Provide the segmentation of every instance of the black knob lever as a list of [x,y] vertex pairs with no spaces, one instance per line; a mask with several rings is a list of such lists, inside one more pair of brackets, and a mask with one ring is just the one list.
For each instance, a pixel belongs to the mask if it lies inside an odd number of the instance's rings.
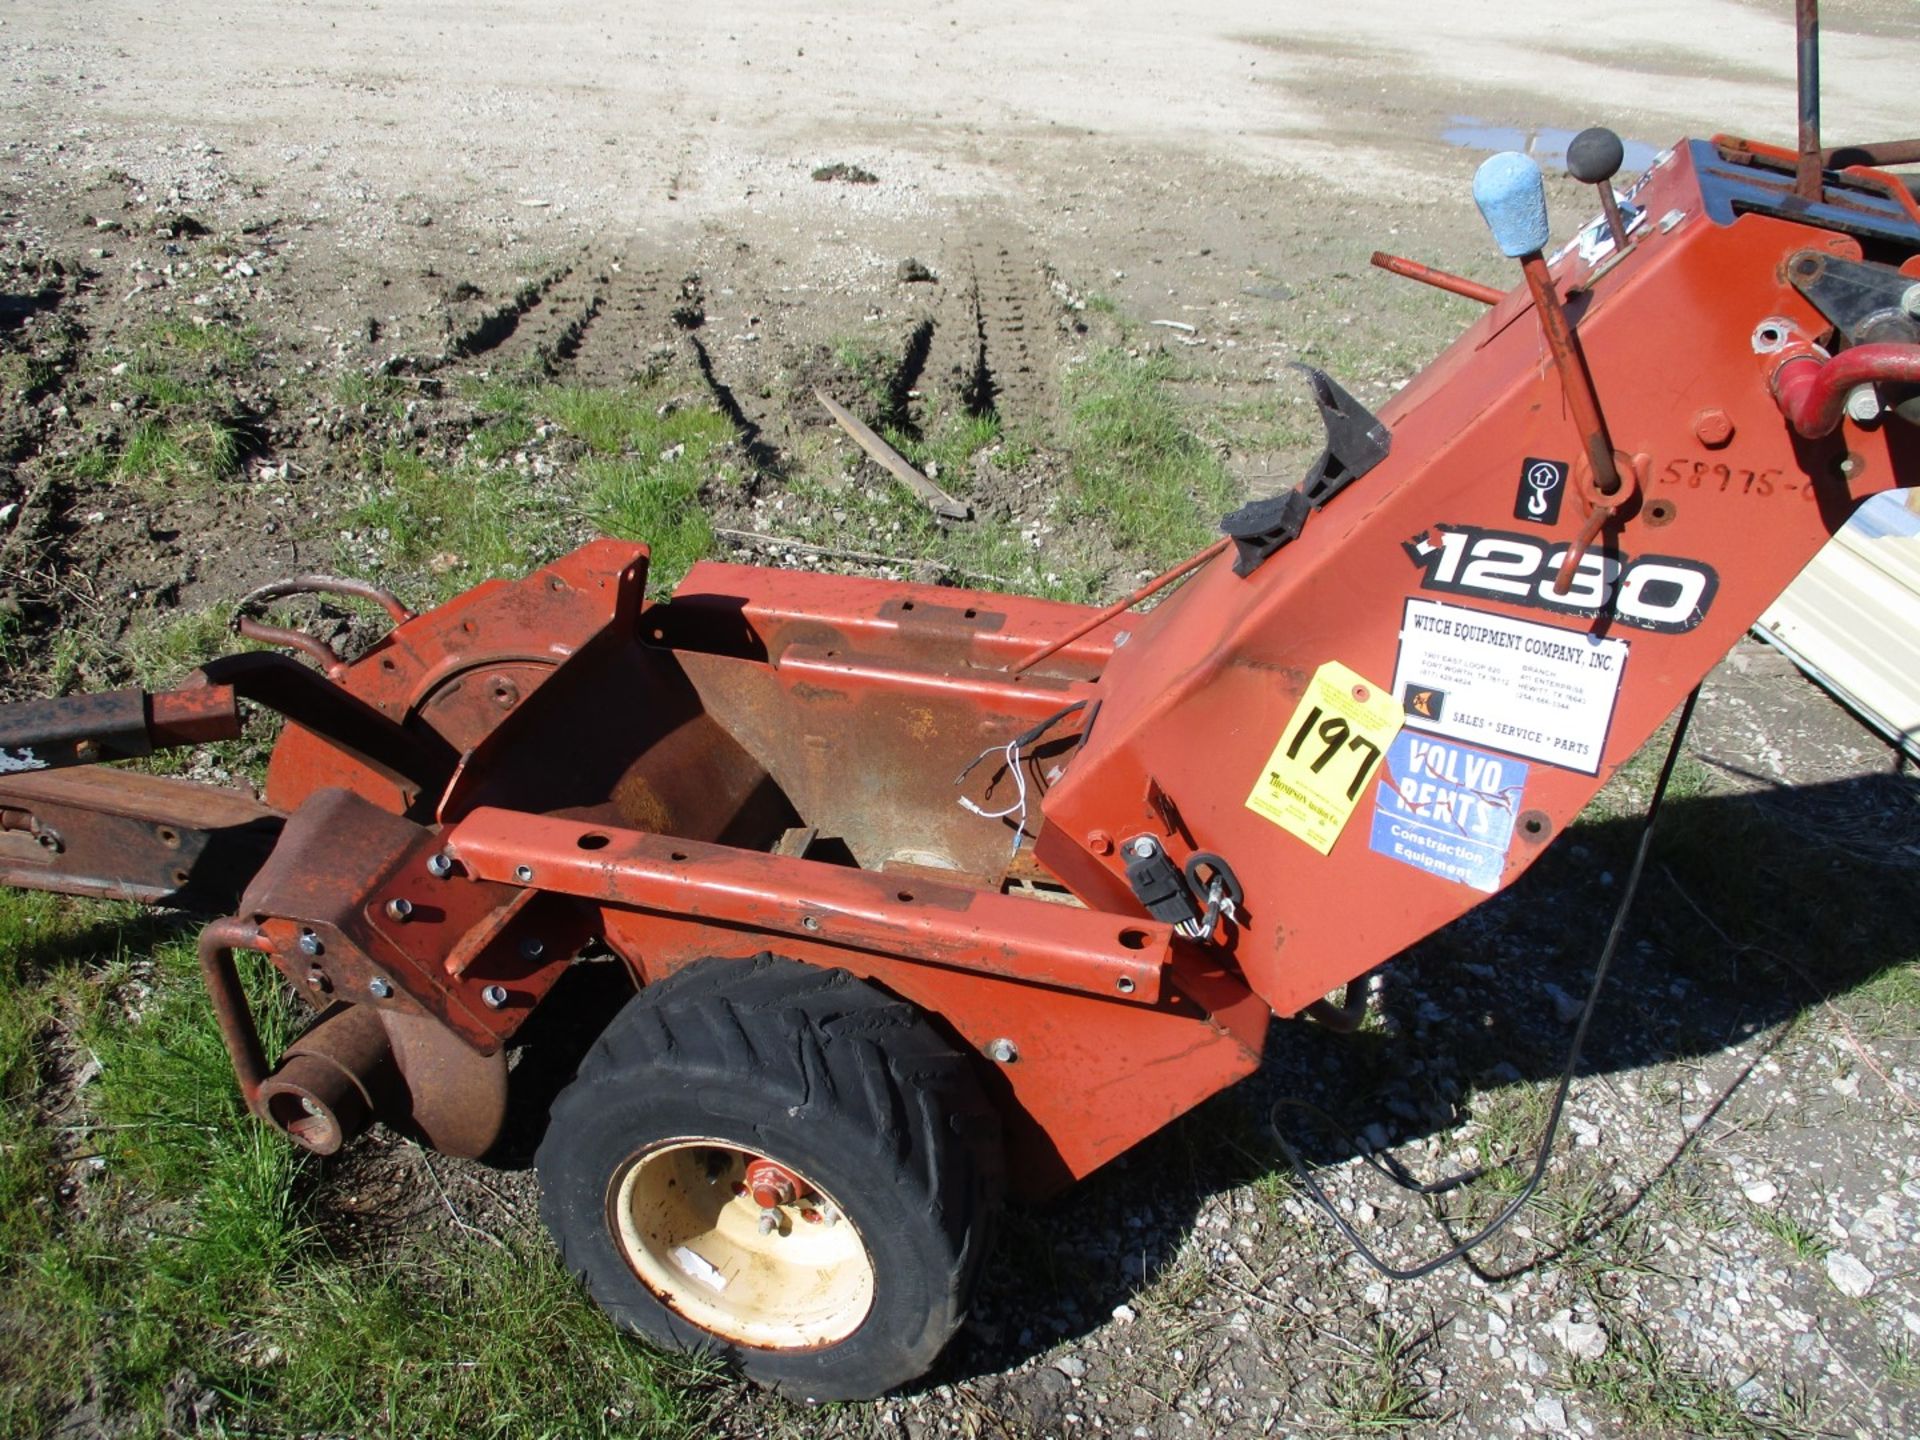
[[1624,160],[1624,146],[1616,133],[1604,127],[1591,127],[1577,134],[1567,146],[1566,165],[1568,173],[1578,181],[1596,186],[1600,192],[1604,212],[1617,247],[1623,251],[1627,244],[1626,229],[1610,182],[1621,168]]

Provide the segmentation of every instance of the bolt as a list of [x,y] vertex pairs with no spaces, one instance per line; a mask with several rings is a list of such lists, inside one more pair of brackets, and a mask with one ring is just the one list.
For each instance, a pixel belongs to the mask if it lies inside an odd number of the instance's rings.
[[427,862],[427,868],[430,874],[436,878],[445,878],[450,875],[454,863],[452,858],[447,852],[441,852],[431,856]]
[[818,1209],[807,1208],[800,1211],[801,1218],[805,1223],[816,1224],[822,1223],[823,1215]]
[[1011,1040],[1001,1036],[990,1042],[986,1048],[987,1056],[997,1063],[1006,1064],[1014,1063],[1018,1058],[1017,1048]]
[[1881,404],[1875,387],[1871,384],[1860,384],[1848,391],[1845,403],[1845,414],[1857,423],[1863,425],[1878,419],[1881,409]]
[[303,929],[298,938],[297,947],[302,954],[311,957],[317,956],[323,953],[324,948],[317,934],[310,929]]
[[1712,448],[1717,448],[1729,442],[1732,437],[1734,428],[1731,420],[1723,410],[1716,408],[1706,408],[1696,412],[1693,423],[1696,435],[1702,444]]
[[101,749],[98,743],[92,740],[82,740],[75,745],[74,752],[77,759],[82,762],[89,763],[99,759],[101,753]]
[[486,986],[482,992],[482,1000],[488,1007],[496,1010],[504,1007],[508,998],[508,992],[504,986],[494,983]]
[[538,961],[544,953],[544,943],[539,937],[529,936],[520,941],[519,952],[522,958],[529,961]]
[[1086,842],[1088,849],[1094,854],[1103,856],[1113,854],[1114,842],[1111,834],[1103,830],[1096,829],[1087,833]]
[[390,982],[383,977],[376,975],[370,979],[368,986],[369,992],[377,999],[385,999],[390,997],[394,991]]
[[1136,987],[1135,982],[1130,977],[1122,976],[1116,980],[1116,988],[1120,993],[1127,994],[1133,993]]
[[1920,284],[1915,284],[1907,287],[1903,292],[1901,298],[1901,309],[1910,317],[1920,320]]
[[322,971],[316,967],[310,970],[306,977],[306,984],[315,991],[322,994],[331,993],[332,985],[330,978]]
[[775,1233],[780,1225],[777,1213],[771,1209],[761,1213],[758,1223],[759,1234],[766,1235]]
[[388,901],[385,907],[385,912],[391,919],[403,923],[410,919],[414,909],[411,901],[404,897],[394,897]]
[[1157,847],[1152,837],[1142,836],[1130,843],[1131,852],[1135,857],[1143,859],[1150,858],[1156,853]]
[[1659,225],[1662,232],[1669,232],[1682,222],[1685,218],[1685,212],[1679,209],[1671,209],[1660,218]]
[[821,923],[817,916],[807,915],[802,918],[802,924],[804,928],[810,931],[818,931],[821,927]]
[[534,877],[534,872],[531,866],[521,865],[515,869],[515,877],[517,881],[524,884],[532,881]]

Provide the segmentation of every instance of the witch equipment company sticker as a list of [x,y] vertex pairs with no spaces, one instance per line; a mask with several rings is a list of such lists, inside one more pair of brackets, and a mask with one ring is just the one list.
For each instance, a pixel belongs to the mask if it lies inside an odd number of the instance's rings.
[[1370,840],[1371,850],[1429,873],[1491,894],[1499,888],[1530,768],[1526,763],[1403,730],[1391,744],[1376,790]]
[[1403,701],[1406,725],[1505,754],[1543,761],[1594,776],[1599,771],[1629,649],[1627,642],[1427,600],[1406,601],[1392,692]]

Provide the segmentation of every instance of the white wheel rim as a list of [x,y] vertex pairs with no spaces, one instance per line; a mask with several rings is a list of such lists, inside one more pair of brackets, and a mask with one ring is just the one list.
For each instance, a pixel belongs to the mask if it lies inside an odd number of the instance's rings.
[[[810,1349],[840,1342],[860,1327],[872,1306],[874,1266],[857,1229],[831,1196],[787,1166],[802,1183],[797,1201],[766,1210],[742,1190],[746,1166],[756,1155],[715,1139],[690,1137],[663,1142],[629,1159],[609,1187],[609,1223],[629,1266],[665,1305],[694,1324],[732,1343],[764,1349]],[[768,1215],[774,1217],[772,1230],[761,1229]]]

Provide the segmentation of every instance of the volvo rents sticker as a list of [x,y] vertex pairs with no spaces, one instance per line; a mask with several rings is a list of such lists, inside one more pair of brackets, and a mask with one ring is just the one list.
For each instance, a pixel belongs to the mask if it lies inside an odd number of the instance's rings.
[[1592,775],[1598,773],[1628,653],[1628,642],[1505,617],[1438,602],[1410,599],[1406,603],[1393,685],[1409,726],[1521,757],[1537,759]]
[[1530,767],[1520,760],[1504,758],[1403,730],[1391,745],[1376,792],[1370,844],[1374,851],[1444,878],[1490,893],[1499,887]]
[[1245,802],[1247,807],[1327,855],[1346,824],[1384,752],[1401,726],[1401,709],[1392,696],[1339,662],[1329,661],[1317,669]]

